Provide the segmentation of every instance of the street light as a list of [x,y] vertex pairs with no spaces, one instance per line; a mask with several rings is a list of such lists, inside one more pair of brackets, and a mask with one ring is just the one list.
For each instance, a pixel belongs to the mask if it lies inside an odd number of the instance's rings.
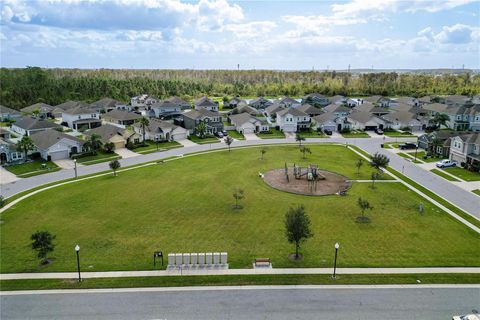
[[337,258],[339,246],[340,246],[338,242],[336,243],[335,244],[335,254],[334,265],[334,269],[332,279],[336,280],[336,272]]
[[156,140],[156,148],[158,152],[159,147],[158,143],[159,145],[159,138],[157,135]]
[[80,264],[79,257],[80,245],[79,247],[78,243],[75,247],[76,254],[77,258],[78,277],[78,281],[81,282]]
[[74,161],[74,168],[75,174],[75,178],[77,178],[77,159],[72,160]]

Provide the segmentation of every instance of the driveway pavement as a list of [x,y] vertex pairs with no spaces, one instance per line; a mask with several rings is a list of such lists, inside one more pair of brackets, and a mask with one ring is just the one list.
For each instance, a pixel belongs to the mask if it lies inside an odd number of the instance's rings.
[[16,177],[16,175],[10,172],[4,168],[0,166],[0,185],[12,183],[13,183],[21,178]]
[[[75,163],[73,160],[69,159],[63,159],[61,160],[57,160],[53,161],[55,164],[61,168],[66,169],[72,169],[75,167]],[[83,166],[81,164],[77,163],[77,167],[79,166]]]
[[246,140],[261,140],[261,138],[260,138],[256,135],[252,133],[246,133],[248,134],[244,134]]
[[188,139],[185,139],[177,141],[178,142],[184,146],[185,147],[192,147],[197,145],[197,144]]
[[126,148],[118,148],[120,149],[115,149],[115,153],[116,153],[122,157],[123,158],[129,158],[139,156],[139,154],[132,151]]

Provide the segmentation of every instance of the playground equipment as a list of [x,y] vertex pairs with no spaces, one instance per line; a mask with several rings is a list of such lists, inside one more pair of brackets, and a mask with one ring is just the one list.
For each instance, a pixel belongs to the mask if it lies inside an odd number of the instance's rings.
[[326,178],[319,172],[318,167],[316,164],[310,164],[308,168],[303,168],[294,164],[293,168],[294,176],[297,180],[301,179],[305,176],[309,184],[310,188],[311,191],[316,190],[317,186],[317,181],[321,180],[325,180]]

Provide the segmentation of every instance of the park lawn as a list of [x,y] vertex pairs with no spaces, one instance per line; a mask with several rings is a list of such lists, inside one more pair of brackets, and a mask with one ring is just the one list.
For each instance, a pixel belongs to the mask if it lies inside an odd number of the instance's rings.
[[304,138],[324,138],[328,137],[322,132],[319,132],[312,130],[308,131],[303,131],[299,132],[299,135]]
[[140,146],[133,149],[131,151],[144,154],[145,153],[149,153],[159,151],[163,151],[167,149],[171,149],[176,148],[183,147],[183,145],[175,141],[168,141],[158,142],[158,147],[156,142],[150,140],[146,140],[145,142],[146,146]]
[[245,140],[245,138],[243,134],[238,132],[239,131],[233,130],[228,130],[227,132],[229,136],[235,139],[240,140]]
[[476,190],[472,190],[472,192],[480,196],[480,189],[474,189]]
[[79,163],[85,165],[90,165],[98,163],[110,161],[121,158],[118,154],[114,153],[108,153],[102,150],[98,150],[96,155],[94,155],[83,157],[77,158],[77,163]]
[[439,169],[433,169],[429,171],[436,174],[436,175],[440,176],[445,179],[451,181],[459,182],[460,180],[457,179],[445,173],[443,170]]
[[408,132],[394,131],[384,131],[384,135],[390,137],[414,137],[414,135]]
[[264,132],[255,134],[260,138],[263,139],[278,139],[285,138],[285,134],[281,131],[274,128],[270,128],[269,132]]
[[[35,194],[2,213],[3,222],[0,226],[1,272],[33,272],[76,271],[74,247],[78,243],[82,246],[81,258],[82,268],[89,271],[126,270],[152,270],[151,254],[157,250],[163,250],[164,254],[178,252],[228,252],[230,268],[250,268],[254,257],[270,257],[275,267],[327,267],[331,265],[333,243],[341,243],[340,259],[345,267],[480,266],[478,251],[480,236],[444,212],[399,183],[378,183],[373,191],[368,183],[354,182],[346,197],[332,196],[314,197],[291,194],[272,189],[258,177],[258,172],[284,167],[285,162],[305,166],[315,162],[323,169],[338,172],[352,179],[369,179],[373,170],[368,166],[361,167],[360,175],[356,174],[355,163],[360,157],[347,148],[333,145],[311,145],[312,154],[304,160],[297,146],[270,146],[263,160],[259,159],[258,148],[233,149],[182,158],[165,163],[122,172],[116,177],[109,175],[65,185]],[[285,240],[283,220],[285,212],[289,207],[302,204],[312,220],[312,231],[316,235],[302,245],[303,261],[293,262],[286,257],[295,248]],[[39,268],[37,259],[29,246],[31,234],[38,230],[47,230],[56,235],[53,265]],[[356,203],[359,196],[367,199],[374,208],[368,215],[372,221],[368,224],[356,224],[355,219],[360,213]],[[245,199],[239,202],[245,207],[241,210],[232,210],[232,190],[235,186],[245,189]],[[422,216],[416,211],[420,202],[425,204],[425,211]]]
[[370,138],[370,137],[366,132],[360,131],[352,131],[348,133],[341,133],[341,135],[345,138]]
[[[14,174],[20,177],[25,177],[42,174],[53,172],[61,169],[54,162],[48,161],[38,159],[33,161],[17,164],[6,166],[4,168]],[[46,166],[44,169],[42,166],[44,163]]]
[[[424,158],[426,154],[426,152],[424,151],[418,151],[417,154],[417,159],[419,159],[425,162],[431,163],[432,162],[437,162],[443,159],[443,157],[434,157],[430,156],[426,159]],[[413,152],[409,152],[407,153],[415,157],[415,153],[414,151]]]
[[190,140],[195,143],[199,144],[203,144],[218,143],[221,141],[214,136],[206,136],[203,138],[201,138],[195,135],[191,135],[187,138]]
[[480,173],[478,172],[473,172],[468,170],[461,167],[451,167],[449,168],[445,168],[446,171],[455,176],[466,181],[480,181]]

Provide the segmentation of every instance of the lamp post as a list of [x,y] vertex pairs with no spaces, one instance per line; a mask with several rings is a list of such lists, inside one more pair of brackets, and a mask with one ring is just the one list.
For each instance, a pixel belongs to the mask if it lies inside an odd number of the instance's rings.
[[158,152],[159,147],[158,143],[159,145],[159,138],[157,135],[156,140],[156,147]]
[[415,151],[415,157],[414,161],[418,160],[417,159],[417,156],[418,146],[417,144]]
[[75,177],[76,179],[78,175],[77,174],[77,159],[74,159],[74,165]]
[[336,280],[336,272],[337,258],[339,246],[339,242],[335,243],[335,254],[334,265],[334,269],[332,279]]
[[79,257],[80,245],[79,247],[78,243],[75,247],[76,254],[77,258],[78,277],[78,281],[81,282],[80,264]]

